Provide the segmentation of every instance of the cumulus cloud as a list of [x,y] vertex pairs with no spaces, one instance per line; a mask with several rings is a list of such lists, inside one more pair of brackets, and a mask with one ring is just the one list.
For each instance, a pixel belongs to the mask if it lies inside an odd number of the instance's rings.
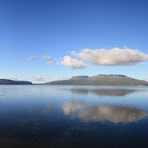
[[71,57],[67,55],[65,57],[64,55],[64,59],[61,61],[61,64],[69,67],[73,69],[77,69],[84,68],[87,66],[81,61],[78,61],[78,60]]
[[36,60],[42,60],[46,61],[47,64],[52,64],[54,60],[53,61],[52,57],[48,56],[31,56],[27,59],[31,61]]
[[147,60],[148,60],[148,54],[146,54],[137,49],[121,48],[114,48],[110,49],[83,49],[79,52],[73,51],[72,54],[73,55],[88,62],[92,64],[106,66],[118,66],[135,65],[141,63]]

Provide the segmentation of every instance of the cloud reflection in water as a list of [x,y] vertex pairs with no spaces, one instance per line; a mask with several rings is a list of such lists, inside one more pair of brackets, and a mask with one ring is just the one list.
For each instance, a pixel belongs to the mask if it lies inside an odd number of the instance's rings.
[[67,103],[62,106],[63,111],[65,115],[68,115],[76,117],[82,120],[83,121],[101,121],[99,122],[107,121],[115,123],[127,123],[137,121],[142,119],[147,116],[148,116],[148,113],[147,113],[140,109],[132,106],[118,105],[104,104],[92,106],[88,106],[84,103],[80,102],[80,105],[79,102],[70,102],[72,103]]
[[62,109],[66,115],[72,115],[76,113],[78,111],[84,108],[85,107],[85,103],[82,101],[78,101],[80,102],[72,101],[74,102],[69,102],[64,104],[62,107]]

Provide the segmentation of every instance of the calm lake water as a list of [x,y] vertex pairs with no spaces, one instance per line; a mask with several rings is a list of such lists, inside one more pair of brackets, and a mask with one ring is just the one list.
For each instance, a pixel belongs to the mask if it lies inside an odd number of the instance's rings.
[[148,87],[132,87],[90,86],[59,86],[37,85],[32,85],[11,86],[1,85],[0,88],[0,148],[73,148],[108,148],[112,147],[117,148],[148,148]]

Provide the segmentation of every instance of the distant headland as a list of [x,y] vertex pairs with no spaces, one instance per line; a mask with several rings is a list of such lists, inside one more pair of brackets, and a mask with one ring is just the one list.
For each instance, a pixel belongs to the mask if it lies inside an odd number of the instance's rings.
[[8,79],[0,79],[0,85],[32,85],[32,82],[28,81],[21,81]]

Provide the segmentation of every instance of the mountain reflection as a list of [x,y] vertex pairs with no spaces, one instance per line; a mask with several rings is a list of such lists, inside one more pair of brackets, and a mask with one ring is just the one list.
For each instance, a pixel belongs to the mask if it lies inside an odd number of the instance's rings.
[[147,113],[140,109],[135,107],[122,105],[115,105],[105,104],[94,106],[88,106],[81,102],[79,105],[79,102],[70,102],[72,103],[67,103],[62,106],[63,111],[65,115],[75,116],[83,121],[101,121],[99,122],[107,121],[115,123],[127,123],[137,121],[147,116],[148,114],[148,113]]
[[141,90],[131,89],[69,89],[72,93],[81,94],[91,94],[103,96],[125,96],[130,94],[133,93],[140,91]]

